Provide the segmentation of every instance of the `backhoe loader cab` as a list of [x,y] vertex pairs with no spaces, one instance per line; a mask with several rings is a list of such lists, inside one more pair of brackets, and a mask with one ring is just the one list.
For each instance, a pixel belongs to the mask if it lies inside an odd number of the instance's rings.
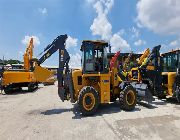
[[179,69],[180,67],[180,50],[176,50],[174,51],[173,51],[165,53],[162,54],[163,63],[162,65],[163,67],[162,72],[176,72],[178,67]]
[[83,55],[82,58],[83,73],[85,74],[90,73],[99,73],[97,72],[104,73],[108,73],[107,62],[107,52],[106,47],[108,47],[108,43],[107,43],[103,41],[83,41],[82,44],[81,48],[82,54]]

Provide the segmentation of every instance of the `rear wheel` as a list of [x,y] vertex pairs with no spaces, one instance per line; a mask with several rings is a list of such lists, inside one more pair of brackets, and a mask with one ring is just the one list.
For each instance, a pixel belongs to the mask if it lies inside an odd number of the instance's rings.
[[78,101],[79,107],[82,114],[86,116],[93,115],[96,111],[98,107],[99,103],[99,97],[98,93],[94,88],[90,86],[85,86],[87,87],[83,87],[80,92],[79,94]]
[[11,94],[13,92],[11,88],[7,86],[7,87],[4,88],[4,93],[7,94]]
[[31,92],[32,92],[38,87],[37,83],[29,83],[28,86],[28,91]]
[[120,105],[121,109],[128,111],[130,111],[134,109],[136,105],[137,101],[137,97],[136,90],[130,85],[126,87],[125,88],[124,90],[120,92],[120,98],[119,96]]

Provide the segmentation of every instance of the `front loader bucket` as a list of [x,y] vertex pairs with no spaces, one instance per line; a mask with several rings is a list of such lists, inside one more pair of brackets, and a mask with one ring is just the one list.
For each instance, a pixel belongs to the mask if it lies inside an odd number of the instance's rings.
[[137,96],[139,100],[143,100],[149,102],[151,102],[155,100],[152,95],[152,94],[149,89],[147,85],[148,84],[138,83],[134,82],[136,83],[131,83],[131,85],[135,88],[137,92]]

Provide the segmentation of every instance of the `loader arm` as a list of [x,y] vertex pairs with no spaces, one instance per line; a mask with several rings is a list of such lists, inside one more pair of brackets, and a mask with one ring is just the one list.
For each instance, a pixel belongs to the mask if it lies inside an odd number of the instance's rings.
[[27,71],[31,70],[30,69],[30,61],[33,57],[33,49],[34,47],[33,42],[33,38],[31,38],[26,50],[24,54],[24,69]]

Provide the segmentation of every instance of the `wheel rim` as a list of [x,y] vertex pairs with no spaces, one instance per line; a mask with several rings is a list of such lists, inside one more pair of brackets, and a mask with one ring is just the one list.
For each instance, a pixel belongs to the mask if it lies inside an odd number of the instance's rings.
[[127,92],[126,97],[126,101],[128,105],[133,105],[135,100],[135,93],[131,90]]
[[95,105],[95,98],[93,94],[91,93],[86,93],[83,98],[83,105],[84,109],[88,110],[89,111],[93,109]]

